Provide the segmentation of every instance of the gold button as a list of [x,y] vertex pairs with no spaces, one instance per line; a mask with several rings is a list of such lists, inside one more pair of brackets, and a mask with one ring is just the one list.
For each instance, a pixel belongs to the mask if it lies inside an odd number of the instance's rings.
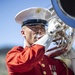
[[43,71],[43,74],[46,75],[46,71]]
[[45,67],[45,64],[41,64],[42,67]]

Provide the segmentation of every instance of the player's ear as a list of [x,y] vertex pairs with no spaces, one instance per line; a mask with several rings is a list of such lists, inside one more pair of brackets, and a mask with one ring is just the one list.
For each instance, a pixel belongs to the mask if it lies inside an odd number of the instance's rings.
[[25,36],[25,31],[21,30],[22,37],[23,36]]

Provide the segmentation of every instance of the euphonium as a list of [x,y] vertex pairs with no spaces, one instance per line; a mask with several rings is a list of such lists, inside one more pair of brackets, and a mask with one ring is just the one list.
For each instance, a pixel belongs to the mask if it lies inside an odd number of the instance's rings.
[[[49,9],[52,15],[53,16],[51,16],[49,21],[54,18],[56,18],[59,23],[61,23],[61,25],[56,25],[58,26],[54,25],[55,26],[56,34],[54,34],[54,39],[53,37],[52,45],[49,47],[51,48],[47,50],[47,52],[51,51],[49,52],[53,51],[53,52],[49,54],[50,57],[54,57],[59,56],[66,53],[73,48],[72,47],[72,46],[74,42],[75,36],[75,29],[63,22],[58,16],[52,6],[50,9]],[[54,45],[52,48],[51,47],[53,45]],[[51,25],[49,26],[51,27]],[[52,26],[53,26],[53,25],[52,24]],[[51,29],[52,29],[53,28],[51,28]],[[54,50],[55,50],[56,51],[54,51]]]
[[[56,35],[54,38],[53,43],[54,41],[56,46],[57,44],[57,46],[50,49],[48,51],[56,50],[58,51],[51,53],[53,54],[49,54],[49,56],[54,57],[62,55],[63,57],[68,58],[71,60],[71,63],[74,74],[75,72],[75,49],[74,51],[73,46],[75,38],[75,0],[51,0],[52,4],[53,7],[57,16],[58,17],[54,17],[57,18],[60,23],[61,20],[61,25],[63,29],[63,31],[62,29],[59,33],[58,31]],[[55,25],[56,29],[57,29],[57,28]]]

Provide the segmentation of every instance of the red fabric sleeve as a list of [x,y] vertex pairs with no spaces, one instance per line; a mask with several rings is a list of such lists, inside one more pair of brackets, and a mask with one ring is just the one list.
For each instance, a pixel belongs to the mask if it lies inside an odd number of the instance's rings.
[[17,47],[17,46],[13,48],[7,53],[6,57],[6,61],[7,67],[10,67],[8,68],[12,73],[12,71],[15,72],[21,72],[19,73],[24,72],[26,72],[31,70],[35,64],[37,62],[41,60],[44,54],[44,48],[45,50],[44,46],[36,45],[35,45],[31,47],[26,47],[24,50],[23,47]]

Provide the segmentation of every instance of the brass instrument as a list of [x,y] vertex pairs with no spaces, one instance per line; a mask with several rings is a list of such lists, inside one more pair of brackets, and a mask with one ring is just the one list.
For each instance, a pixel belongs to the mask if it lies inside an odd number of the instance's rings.
[[[56,50],[56,51],[50,54],[49,55],[49,56],[54,57],[62,55],[66,58],[67,57],[69,57],[69,59],[73,59],[71,61],[72,68],[75,74],[75,51],[72,46],[74,44],[75,36],[75,0],[51,0],[53,8],[53,10],[56,14],[56,17],[54,14],[53,17],[54,15],[56,19],[57,17],[57,20],[61,22],[61,26],[63,29],[61,31],[57,32],[54,38],[53,42],[55,43],[56,47],[50,48],[47,52],[51,51]],[[57,26],[56,29],[58,30]]]

